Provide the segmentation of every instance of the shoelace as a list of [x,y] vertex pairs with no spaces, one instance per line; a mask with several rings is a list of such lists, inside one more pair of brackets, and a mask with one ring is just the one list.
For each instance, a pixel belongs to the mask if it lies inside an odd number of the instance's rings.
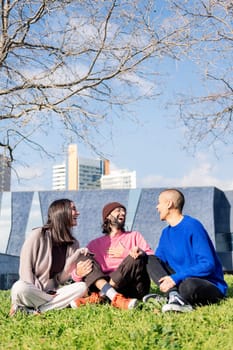
[[184,301],[176,295],[171,295],[169,298],[169,303],[173,303],[176,302],[183,306],[184,305],[185,305]]

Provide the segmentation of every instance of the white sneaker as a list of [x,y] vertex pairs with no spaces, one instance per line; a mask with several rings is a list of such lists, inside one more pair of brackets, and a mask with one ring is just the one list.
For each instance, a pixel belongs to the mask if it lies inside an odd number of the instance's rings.
[[131,299],[128,305],[128,309],[132,309],[136,307],[138,304],[138,300],[133,298],[134,299]]
[[169,298],[169,302],[162,307],[162,312],[167,312],[171,311],[180,312],[189,312],[193,311],[193,307],[189,304],[183,300],[181,296],[175,294],[175,295],[172,294]]
[[142,301],[145,303],[151,300],[151,301],[155,301],[159,303],[163,303],[167,301],[167,297],[154,293],[150,293],[152,294],[148,294],[143,297]]

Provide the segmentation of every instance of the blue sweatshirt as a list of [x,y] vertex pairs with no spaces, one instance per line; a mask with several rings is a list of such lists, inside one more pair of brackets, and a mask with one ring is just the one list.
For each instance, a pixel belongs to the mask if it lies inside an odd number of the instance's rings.
[[227,289],[227,285],[224,279],[222,267],[212,242],[209,237],[207,232],[201,223],[197,220],[189,216],[185,215],[181,222],[175,226],[167,226],[162,232],[158,246],[155,252],[155,255],[164,262],[168,264],[176,272],[170,276],[177,285],[183,280],[189,277],[194,277],[203,278],[211,282],[219,288],[223,295],[226,295]]

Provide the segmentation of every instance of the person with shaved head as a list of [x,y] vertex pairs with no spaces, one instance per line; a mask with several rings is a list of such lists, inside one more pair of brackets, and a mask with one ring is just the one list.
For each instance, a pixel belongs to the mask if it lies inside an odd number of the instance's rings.
[[[200,221],[192,217],[182,213],[185,202],[184,194],[177,189],[166,189],[159,194],[157,208],[161,220],[167,222],[168,226],[163,229],[159,242],[154,255],[149,256],[147,268],[151,278],[159,287],[161,292],[167,296],[167,302],[162,308],[163,312],[171,311],[184,312],[192,311],[195,306],[216,303],[223,299],[226,295],[227,289],[227,285],[225,281],[221,264],[211,240],[206,230]],[[153,294],[149,294],[142,299],[146,301],[157,296]]]

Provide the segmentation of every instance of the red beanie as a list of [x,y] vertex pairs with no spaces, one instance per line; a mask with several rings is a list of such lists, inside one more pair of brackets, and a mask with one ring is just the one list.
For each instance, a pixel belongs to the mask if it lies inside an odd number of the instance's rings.
[[114,209],[121,207],[119,208],[123,208],[126,212],[126,210],[125,206],[118,202],[113,202],[106,204],[103,209],[102,213],[103,219],[104,222],[106,218]]

